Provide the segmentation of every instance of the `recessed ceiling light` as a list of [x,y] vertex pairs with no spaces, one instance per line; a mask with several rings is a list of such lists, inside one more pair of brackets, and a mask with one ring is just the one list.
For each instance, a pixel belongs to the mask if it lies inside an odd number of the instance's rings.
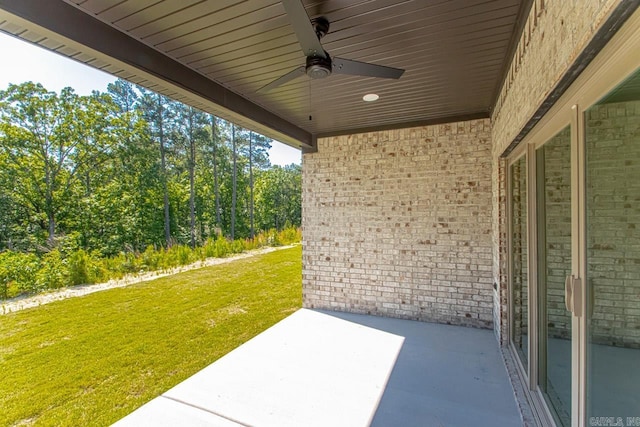
[[363,96],[363,100],[367,102],[370,102],[375,101],[379,99],[379,97],[377,94],[371,93],[372,94],[367,94]]

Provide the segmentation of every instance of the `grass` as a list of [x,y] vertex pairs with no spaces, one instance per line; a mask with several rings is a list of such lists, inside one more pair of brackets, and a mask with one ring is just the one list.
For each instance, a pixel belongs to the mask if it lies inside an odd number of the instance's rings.
[[211,363],[301,307],[301,246],[216,266],[191,271],[124,288],[114,289],[49,304],[37,308],[0,316],[0,425],[109,425]]

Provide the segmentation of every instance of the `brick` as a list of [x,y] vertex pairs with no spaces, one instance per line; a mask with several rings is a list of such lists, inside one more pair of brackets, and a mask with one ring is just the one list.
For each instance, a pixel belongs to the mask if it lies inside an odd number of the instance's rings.
[[[303,281],[305,306],[481,327],[491,327],[493,314],[491,239],[491,128],[488,119],[449,124],[327,138],[318,140],[318,152],[303,155],[303,227],[306,241],[328,243],[320,247],[313,245],[303,246]],[[334,293],[335,271],[345,276],[344,305],[325,297],[325,292]],[[378,298],[362,298],[353,285],[358,283],[365,295],[378,295]],[[322,277],[321,283],[313,277]]]

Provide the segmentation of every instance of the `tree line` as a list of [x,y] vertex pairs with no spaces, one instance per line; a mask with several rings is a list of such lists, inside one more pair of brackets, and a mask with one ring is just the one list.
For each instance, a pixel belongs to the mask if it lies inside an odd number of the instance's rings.
[[268,155],[272,140],[227,121],[122,80],[108,85],[106,94],[96,91],[87,96],[78,95],[69,87],[59,93],[47,91],[42,85],[30,82],[10,86],[0,93],[0,250],[44,253],[63,244],[109,257],[124,252],[140,252],[149,247],[168,248],[175,244],[188,245],[194,248],[219,235],[231,239],[252,238],[260,231],[301,225],[301,170],[299,164],[282,167],[270,165]]

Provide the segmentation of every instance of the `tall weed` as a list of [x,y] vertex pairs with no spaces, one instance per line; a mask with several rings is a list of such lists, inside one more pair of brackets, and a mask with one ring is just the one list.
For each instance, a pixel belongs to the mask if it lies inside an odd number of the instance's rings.
[[168,249],[149,246],[141,253],[131,251],[123,252],[115,256],[104,258],[97,252],[90,253],[77,247],[77,240],[72,235],[66,238],[60,248],[48,252],[38,259],[37,255],[10,251],[0,252],[0,299],[7,299],[22,294],[32,294],[48,289],[56,289],[67,286],[97,283],[101,281],[122,277],[127,274],[169,269],[209,258],[219,258],[266,246],[274,246],[287,245],[301,241],[302,236],[300,228],[290,227],[280,231],[268,230],[257,234],[254,239],[238,239],[232,242],[221,236],[209,239],[200,247],[193,249],[188,246],[175,244]]
[[103,269],[101,259],[95,254],[91,254],[81,249],[79,249],[71,254],[68,260],[69,279],[68,284],[72,286],[86,284],[94,284],[107,277],[108,277],[108,274],[103,274]]
[[70,277],[67,261],[63,259],[61,252],[56,249],[45,254],[41,259],[41,266],[36,273],[35,279],[38,289],[42,290],[47,289],[57,289],[68,285]]
[[33,293],[39,291],[36,281],[36,274],[39,268],[40,261],[36,255],[32,254],[9,251],[0,253],[0,291],[5,299],[20,293]]

